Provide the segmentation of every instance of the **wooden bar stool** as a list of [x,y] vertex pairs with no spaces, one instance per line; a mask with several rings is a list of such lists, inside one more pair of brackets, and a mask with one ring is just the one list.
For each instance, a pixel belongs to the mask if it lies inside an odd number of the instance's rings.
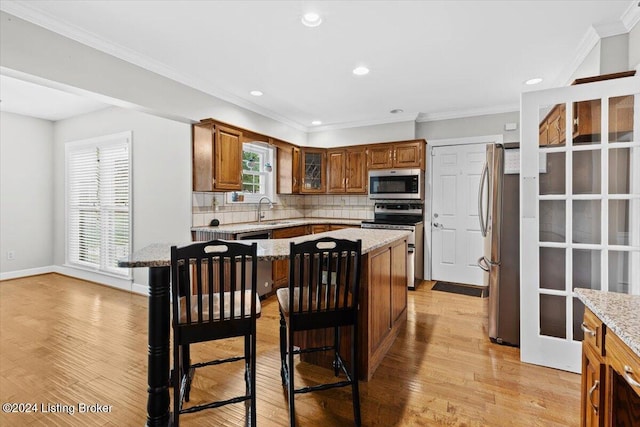
[[[256,290],[257,268],[257,244],[248,245],[239,243],[215,240],[209,242],[197,243],[180,248],[173,246],[171,250],[172,314],[174,368],[171,375],[174,394],[173,415],[173,426],[178,427],[180,415],[218,407],[234,403],[245,402],[247,415],[247,425],[256,426],[256,318],[260,316],[261,306]],[[189,401],[189,395],[195,370],[201,367],[244,360],[245,368],[245,391],[244,395],[190,407],[183,409],[183,401]],[[244,337],[244,355],[235,357],[190,364],[190,344],[241,336]]]
[[[357,364],[358,305],[361,259],[361,240],[355,241],[327,238],[290,245],[289,288],[277,289],[280,317],[280,344],[282,381],[287,390],[289,409],[290,425],[295,427],[295,394],[348,386],[352,386],[352,394],[355,425],[360,426],[361,422]],[[336,378],[342,372],[346,376],[345,380],[296,389],[294,385],[294,369],[293,362],[294,354],[307,353],[320,351],[333,351],[333,365]],[[333,343],[327,346],[301,349],[294,348],[294,332],[333,328]],[[340,353],[340,329],[345,326],[351,326],[351,358],[347,364]]]

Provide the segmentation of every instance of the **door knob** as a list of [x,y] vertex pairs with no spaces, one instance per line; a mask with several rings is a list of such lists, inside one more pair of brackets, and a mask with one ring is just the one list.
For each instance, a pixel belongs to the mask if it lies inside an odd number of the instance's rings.
[[439,223],[435,223],[434,221],[433,226],[434,228],[439,229],[444,229],[444,225]]

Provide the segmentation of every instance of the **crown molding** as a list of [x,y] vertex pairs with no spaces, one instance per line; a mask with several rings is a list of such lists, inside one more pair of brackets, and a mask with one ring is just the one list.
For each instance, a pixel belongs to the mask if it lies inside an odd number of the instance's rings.
[[403,114],[397,114],[390,118],[389,117],[348,122],[309,127],[307,131],[309,133],[314,133],[335,130],[368,126],[382,125],[386,124],[404,122],[410,121],[415,122],[418,116],[418,113],[407,113]]
[[93,33],[81,29],[67,22],[59,20],[29,4],[3,0],[0,9],[17,17],[87,46],[167,78],[235,105],[285,124],[304,132],[308,131],[307,127],[273,111],[259,106],[242,98],[234,95],[199,78],[179,72],[163,63],[155,60],[129,48],[110,42]]
[[628,32],[631,31],[640,20],[640,3],[636,0],[632,0],[629,6],[621,18],[623,24]]
[[509,105],[504,105],[489,107],[484,107],[464,110],[436,113],[428,113],[420,114],[416,120],[418,122],[426,122],[473,117],[478,116],[498,114],[520,111],[520,104],[507,104]]
[[580,42],[575,55],[571,62],[568,63],[557,76],[552,86],[558,87],[570,85],[571,81],[571,78],[580,65],[581,65],[592,50],[600,40],[598,33],[594,27],[590,26]]

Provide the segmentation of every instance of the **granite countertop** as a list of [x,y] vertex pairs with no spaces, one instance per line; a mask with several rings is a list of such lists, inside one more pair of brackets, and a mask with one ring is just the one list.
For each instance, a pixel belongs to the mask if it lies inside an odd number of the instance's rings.
[[640,357],[640,295],[632,295],[594,290],[588,289],[576,288],[573,293],[610,329],[637,355]]
[[290,219],[272,220],[260,222],[237,223],[215,226],[196,226],[191,228],[192,231],[218,232],[231,234],[267,230],[299,226],[311,224],[335,224],[359,226],[361,225],[362,220],[350,219],[322,218],[292,218]]
[[[331,237],[350,240],[362,239],[362,253],[365,254],[401,238],[408,236],[410,232],[402,230],[392,230],[348,228],[337,230],[292,238],[260,240],[243,240],[238,242],[247,243],[258,242],[257,256],[259,260],[270,261],[281,259],[288,259],[290,242],[298,243],[323,237]],[[161,267],[170,265],[170,249],[171,245],[184,246],[194,242],[175,242],[173,243],[155,243],[134,252],[128,257],[118,261],[118,266],[127,268],[140,267]]]

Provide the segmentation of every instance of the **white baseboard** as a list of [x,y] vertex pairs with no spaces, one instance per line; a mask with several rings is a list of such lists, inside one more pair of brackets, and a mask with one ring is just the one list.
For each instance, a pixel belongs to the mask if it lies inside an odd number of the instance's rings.
[[24,277],[37,275],[50,273],[55,272],[56,266],[52,265],[48,266],[28,269],[12,271],[10,272],[0,273],[0,280],[7,280]]
[[48,266],[0,273],[0,280],[7,280],[32,276],[50,273],[56,273],[68,276],[101,284],[130,292],[147,296],[148,294],[148,286],[136,283],[129,279],[122,279],[115,277],[100,274],[68,266],[52,265]]
[[146,285],[144,285],[133,282],[131,292],[147,296],[149,295],[149,287]]

